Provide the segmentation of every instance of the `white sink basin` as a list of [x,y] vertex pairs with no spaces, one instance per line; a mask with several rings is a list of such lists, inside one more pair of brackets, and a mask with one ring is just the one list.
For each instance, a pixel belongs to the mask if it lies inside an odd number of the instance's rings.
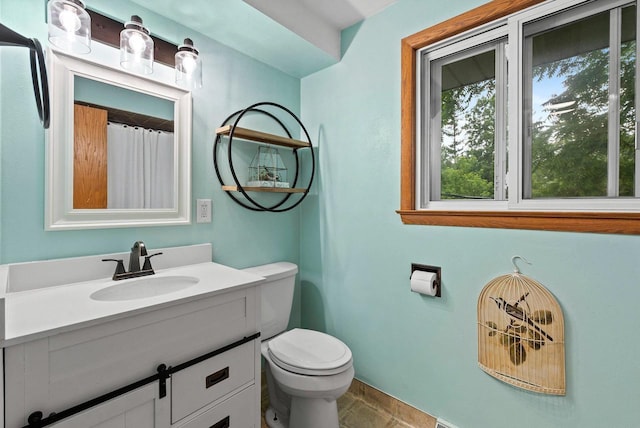
[[159,248],[163,255],[154,261],[155,275],[116,281],[111,280],[114,268],[113,263],[103,263],[102,259],[123,259],[129,257],[129,253],[116,253],[0,265],[0,345],[10,346],[99,324],[103,320],[114,320],[184,304],[260,283],[265,279],[256,275],[212,262],[212,250],[211,243],[184,247]]
[[146,277],[134,280],[129,280],[106,287],[96,291],[90,295],[91,299],[99,301],[120,301],[133,300],[154,297],[182,290],[192,286],[199,282],[199,278],[188,276],[162,276],[160,277]]

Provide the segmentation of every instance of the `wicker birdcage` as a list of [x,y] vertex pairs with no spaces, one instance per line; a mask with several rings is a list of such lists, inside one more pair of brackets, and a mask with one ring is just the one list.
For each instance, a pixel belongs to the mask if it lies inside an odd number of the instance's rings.
[[478,360],[480,368],[490,375],[512,385],[535,392],[554,395],[565,395],[565,374],[564,321],[561,308],[552,294],[541,284],[531,278],[521,274],[515,263],[516,256],[512,259],[515,269],[514,273],[497,277],[485,285],[478,299]]

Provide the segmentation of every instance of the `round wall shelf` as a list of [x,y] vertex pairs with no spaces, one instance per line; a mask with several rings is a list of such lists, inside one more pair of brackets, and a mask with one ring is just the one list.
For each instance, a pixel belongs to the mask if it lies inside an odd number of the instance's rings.
[[[315,172],[315,156],[308,132],[298,117],[284,106],[270,102],[260,102],[231,114],[216,131],[216,138],[213,148],[213,163],[217,177],[224,191],[237,203],[245,208],[256,211],[281,212],[291,210],[301,203],[307,195],[312,184]],[[232,157],[234,140],[240,140],[282,147],[292,150],[295,158],[295,170],[294,177],[291,187],[277,187],[275,181],[269,186],[247,186],[241,184],[235,171]],[[282,136],[263,132],[238,126],[242,118],[249,113],[256,113],[264,115],[276,122],[287,136]],[[300,126],[306,138],[306,141],[294,139],[287,128],[277,115],[260,107],[271,107],[292,117]],[[298,151],[303,149],[309,150],[311,154],[311,175],[305,187],[298,187],[300,159]],[[219,151],[223,137],[228,137],[227,161],[230,168],[233,183],[226,184],[219,169]],[[265,205],[259,202],[249,194],[256,192],[276,193],[282,194],[282,198],[273,205]],[[301,195],[295,200],[289,200],[295,194]],[[246,199],[239,199],[238,192]]]

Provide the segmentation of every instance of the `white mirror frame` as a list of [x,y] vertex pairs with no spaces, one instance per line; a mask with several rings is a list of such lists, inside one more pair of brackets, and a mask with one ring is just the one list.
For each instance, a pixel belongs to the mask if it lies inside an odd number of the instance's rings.
[[[172,225],[191,224],[191,142],[192,102],[191,93],[177,86],[129,73],[123,70],[88,61],[56,51],[49,50],[49,77],[51,93],[51,122],[46,141],[45,225],[45,230],[59,230]],[[166,209],[73,209],[74,93],[74,76],[82,77],[169,100],[174,102],[174,170],[174,194],[175,201],[174,208]]]

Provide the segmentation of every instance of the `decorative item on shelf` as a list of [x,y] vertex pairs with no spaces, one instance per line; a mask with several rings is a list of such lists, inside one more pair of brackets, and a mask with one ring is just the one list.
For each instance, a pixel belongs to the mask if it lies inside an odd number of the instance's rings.
[[195,48],[192,40],[186,37],[183,44],[178,47],[178,50],[175,55],[175,77],[176,83],[186,88],[193,89],[202,87],[202,69],[201,60],[199,55],[199,51]]
[[511,259],[515,269],[513,273],[497,277],[485,285],[478,299],[478,360],[480,368],[493,377],[520,388],[540,393],[555,395],[566,395],[565,378],[564,323],[562,310],[555,298],[544,286],[533,279],[521,274],[515,260],[523,257],[515,256]]
[[32,83],[39,117],[42,124],[45,129],[49,128],[50,120],[50,104],[48,79],[44,55],[42,47],[37,38],[27,38],[17,33],[4,25],[0,24],[0,46],[25,47],[30,49],[30,60]]
[[277,149],[266,146],[260,146],[257,151],[249,167],[249,178],[247,183],[247,187],[256,187],[289,188],[290,184],[287,181],[287,169]]
[[91,34],[91,19],[82,0],[49,0],[47,8],[48,32],[48,37],[51,44],[65,51],[77,54],[85,54],[90,52]]
[[122,67],[127,70],[142,74],[150,74],[153,72],[154,52],[154,43],[149,34],[149,30],[143,26],[143,21],[138,15],[132,15],[130,21],[125,23],[124,28],[120,34],[120,62]]
[[[308,132],[298,117],[284,106],[270,102],[260,102],[238,111],[227,117],[216,131],[216,138],[213,148],[213,163],[218,180],[229,197],[243,207],[255,211],[282,212],[290,210],[299,205],[309,192],[315,173],[315,155]],[[242,185],[234,168],[233,153],[233,141],[242,140],[255,143],[265,143],[269,146],[261,146],[248,167],[249,177],[246,187]],[[242,118],[249,113],[266,116],[275,122],[287,136],[271,134],[238,126]],[[306,141],[294,139],[278,114],[283,112],[293,118],[306,138]],[[307,176],[302,180],[307,181],[306,187],[296,187],[300,177],[301,160],[299,150],[308,150],[309,157],[303,159],[310,168],[305,170]],[[233,184],[226,184],[220,169],[218,160],[225,151]],[[292,173],[285,167],[278,150],[270,146],[277,146],[284,151],[291,150],[295,164]],[[282,195],[282,199],[274,203],[268,198],[261,200],[249,194],[255,192],[276,193]],[[224,140],[228,146],[223,151]]]

